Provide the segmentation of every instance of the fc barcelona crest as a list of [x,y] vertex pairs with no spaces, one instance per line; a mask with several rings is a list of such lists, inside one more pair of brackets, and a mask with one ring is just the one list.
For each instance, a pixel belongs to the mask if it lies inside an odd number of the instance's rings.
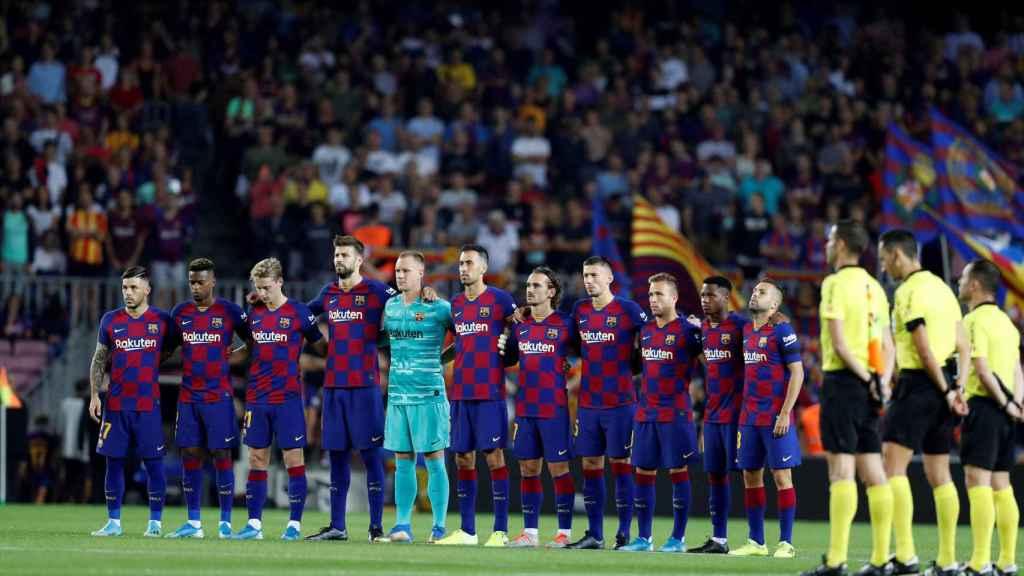
[[291,324],[291,319],[286,317],[283,317],[279,319],[279,325],[282,329],[286,329],[290,328]]
[[480,318],[489,318],[491,313],[491,311],[490,307],[481,307],[478,314]]
[[211,327],[215,329],[219,329],[223,327],[223,318],[219,317],[213,317],[211,320]]
[[726,345],[730,343],[731,339],[731,335],[727,333],[725,333],[721,335],[721,344]]
[[672,334],[670,334],[665,336],[665,345],[670,346],[674,345],[676,341],[676,335]]
[[416,312],[414,316],[415,320],[415,321],[419,322],[424,320],[425,316],[426,315],[422,312]]
[[156,323],[150,323],[148,324],[147,325],[147,329],[148,333],[153,334],[158,334],[159,332],[159,325]]
[[617,316],[609,316],[607,317],[606,318],[606,326],[609,327],[613,327],[617,326]]
[[546,332],[546,337],[549,339],[557,339],[558,337],[558,330],[554,328],[549,328]]
[[365,306],[366,304],[366,299],[365,295],[355,295],[354,300],[354,304],[357,306]]
[[763,348],[767,346],[768,338],[763,336],[759,338],[758,347]]

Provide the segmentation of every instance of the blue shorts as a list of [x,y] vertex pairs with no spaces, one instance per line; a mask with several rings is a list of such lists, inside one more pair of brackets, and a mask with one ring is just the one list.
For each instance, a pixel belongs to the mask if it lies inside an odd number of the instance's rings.
[[149,411],[104,411],[100,429],[97,452],[102,455],[115,458],[125,458],[129,456],[129,449],[134,446],[136,456],[143,459],[161,458],[166,452],[163,432],[161,411],[159,403],[154,403],[153,409]]
[[353,449],[361,450],[373,447],[379,447],[383,444],[385,418],[382,392],[377,386],[350,388],[323,388],[322,423],[322,449],[343,451]]
[[466,453],[478,450],[487,452],[507,448],[508,410],[505,400],[456,400],[451,402],[451,449],[456,453]]
[[574,450],[577,455],[584,457],[607,456],[613,458],[628,458],[633,444],[633,430],[635,405],[631,404],[613,408],[599,409],[579,407],[577,417]]
[[296,397],[279,404],[247,404],[244,422],[244,444],[252,448],[266,448],[270,446],[272,439],[276,439],[277,447],[283,450],[306,447],[306,427],[303,400]]
[[695,462],[698,457],[695,425],[684,418],[678,416],[671,422],[634,422],[634,445],[632,453],[632,464],[637,467],[648,470],[681,468]]
[[739,468],[743,470],[762,470],[766,464],[772,470],[792,468],[801,464],[801,452],[795,426],[791,425],[788,431],[784,436],[774,437],[772,426],[741,425],[738,430],[737,439],[738,463]]
[[703,433],[704,454],[703,459],[705,473],[723,474],[733,470],[737,470],[737,423],[705,423]]
[[232,397],[226,396],[215,403],[191,403],[179,402],[175,427],[175,440],[179,448],[229,449],[238,446],[239,428]]
[[513,426],[513,453],[518,460],[531,460],[543,457],[547,462],[567,462],[573,457],[572,440],[569,418],[567,408],[559,408],[554,417],[550,418],[522,417],[516,417]]

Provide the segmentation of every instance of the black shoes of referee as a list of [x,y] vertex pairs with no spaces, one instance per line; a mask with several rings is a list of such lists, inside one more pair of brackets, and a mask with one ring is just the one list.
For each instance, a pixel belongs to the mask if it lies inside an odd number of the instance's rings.
[[589,529],[581,539],[566,546],[566,549],[590,550],[603,549],[605,548],[604,540],[598,540],[592,536]]
[[802,572],[799,576],[848,576],[847,563],[842,563],[837,566],[828,566],[826,555],[822,555],[822,563],[818,566],[810,570]]
[[729,554],[729,549],[728,545],[715,541],[713,538],[709,537],[704,544],[698,547],[687,550],[691,553],[714,554]]
[[310,535],[305,538],[306,541],[348,541],[348,535],[347,530],[339,530],[330,525],[320,529],[317,533]]

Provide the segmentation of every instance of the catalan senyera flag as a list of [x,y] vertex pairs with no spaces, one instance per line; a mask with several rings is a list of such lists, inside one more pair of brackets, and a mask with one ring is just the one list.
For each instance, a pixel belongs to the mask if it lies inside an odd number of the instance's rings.
[[6,367],[0,367],[0,405],[12,409],[19,409],[23,408],[23,404],[15,392],[9,380]]
[[[705,277],[722,274],[705,260],[682,234],[666,225],[660,218],[652,205],[641,196],[634,196],[632,235],[632,270],[633,282],[636,287],[634,295],[636,301],[646,309],[650,309],[647,294],[647,280],[651,275],[661,272],[673,274],[679,282],[679,298],[678,305],[685,313],[700,314],[700,288]],[[742,300],[735,288],[731,298],[731,304],[734,310],[742,310]]]

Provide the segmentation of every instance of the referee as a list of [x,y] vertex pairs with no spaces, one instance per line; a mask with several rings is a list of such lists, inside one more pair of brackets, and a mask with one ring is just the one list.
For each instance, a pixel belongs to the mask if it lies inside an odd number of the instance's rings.
[[[969,502],[973,549],[971,560],[963,574],[1016,574],[1015,557],[1019,512],[1008,473],[1014,462],[1014,425],[1022,419],[1021,399],[1024,392],[1024,382],[1020,362],[1020,334],[1010,319],[995,303],[995,295],[999,287],[1000,275],[998,268],[988,260],[975,260],[966,266],[960,278],[959,289],[960,299],[970,311],[964,318],[964,326],[970,340],[972,359],[967,380],[966,393],[969,412],[962,429],[961,461],[964,465]],[[1000,554],[994,571],[990,569],[993,526],[999,527]]]
[[912,540],[913,498],[906,474],[908,465],[915,451],[922,451],[926,477],[932,487],[938,523],[938,558],[924,574],[940,576],[955,576],[959,571],[955,558],[956,525],[960,507],[958,494],[950,476],[949,461],[953,430],[957,416],[966,414],[966,406],[960,388],[952,375],[956,368],[954,353],[959,352],[961,369],[958,380],[965,380],[968,344],[961,325],[961,308],[954,293],[939,277],[921,268],[916,239],[907,230],[891,230],[881,236],[879,252],[884,270],[901,283],[895,292],[892,322],[899,379],[884,419],[883,452],[886,472],[893,492],[893,521],[896,556],[892,563],[893,574],[918,573],[919,563]]
[[857,508],[857,489],[854,478],[856,469],[866,487],[870,513],[873,551],[869,562],[858,571],[858,575],[888,575],[889,545],[893,514],[893,496],[882,465],[878,411],[887,394],[893,368],[894,350],[891,332],[881,328],[889,324],[888,300],[881,284],[857,263],[870,242],[863,226],[853,220],[843,220],[830,230],[826,247],[827,262],[834,272],[823,280],[820,310],[824,377],[821,407],[821,429],[829,469],[830,491],[830,546],[822,564],[803,576],[845,575],[850,530]]

